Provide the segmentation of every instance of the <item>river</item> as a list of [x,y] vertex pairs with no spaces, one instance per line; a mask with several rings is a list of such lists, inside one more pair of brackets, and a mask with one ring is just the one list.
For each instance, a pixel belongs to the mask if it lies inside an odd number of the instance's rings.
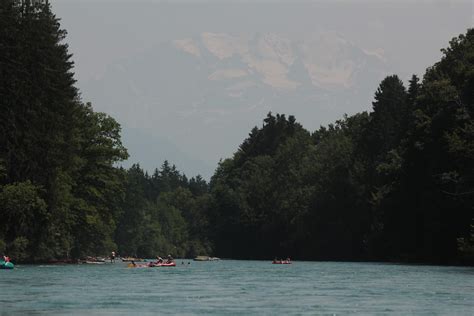
[[474,315],[474,267],[425,266],[373,263],[307,262],[295,262],[290,265],[274,265],[267,261],[241,261],[225,260],[214,262],[200,262],[177,260],[177,267],[131,269],[121,262],[103,265],[17,265],[14,270],[0,270],[0,315],[97,315],[113,315],[132,314],[136,315],[179,314],[227,315],[244,314],[248,315],[303,314],[311,315],[318,314],[354,314],[367,315],[374,314],[431,315],[435,314],[450,315]]

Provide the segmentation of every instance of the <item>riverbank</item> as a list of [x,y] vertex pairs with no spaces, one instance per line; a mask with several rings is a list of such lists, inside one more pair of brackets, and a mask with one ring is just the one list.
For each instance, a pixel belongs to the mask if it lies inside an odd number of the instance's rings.
[[[416,260],[369,260],[338,260],[332,259],[308,260],[290,259],[295,262],[311,262],[315,263],[322,262],[347,263],[364,263],[385,264],[404,265],[423,266],[470,267],[474,266],[474,258],[469,257],[464,260],[460,260],[447,262],[445,261],[441,262]],[[252,258],[223,258],[203,256],[199,256],[194,258],[175,258],[176,261],[219,261],[223,260],[228,261],[250,261],[271,262],[273,258],[264,259],[260,258],[256,259]],[[47,264],[45,265],[83,264],[88,261],[84,259],[64,259],[60,260],[27,261],[12,261],[19,264],[30,265]],[[146,262],[156,260],[153,258],[145,258],[143,259],[136,259],[137,262],[144,261]],[[122,262],[122,258],[116,258],[113,262]],[[110,263],[110,259],[106,259],[107,260],[99,262]],[[131,260],[123,260],[123,262],[128,262]]]

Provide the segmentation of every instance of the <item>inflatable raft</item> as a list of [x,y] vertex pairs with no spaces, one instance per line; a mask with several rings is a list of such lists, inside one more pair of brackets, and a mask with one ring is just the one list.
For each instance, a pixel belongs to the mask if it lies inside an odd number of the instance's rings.
[[131,263],[128,264],[127,267],[132,268],[144,268],[163,267],[175,267],[176,265],[176,263],[175,262],[167,263],[161,263],[149,262],[151,263],[143,264],[136,264],[134,265]]
[[176,265],[176,263],[175,262],[167,263],[155,263],[153,262],[148,265],[151,267],[175,267]]
[[288,260],[275,260],[271,263],[274,264],[291,264],[292,262]]
[[0,269],[14,269],[14,264],[11,262],[6,262],[2,260],[0,262]]

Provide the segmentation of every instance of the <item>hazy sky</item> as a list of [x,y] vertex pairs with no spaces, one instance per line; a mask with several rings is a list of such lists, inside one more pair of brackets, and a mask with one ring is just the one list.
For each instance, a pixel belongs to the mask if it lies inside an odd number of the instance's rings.
[[448,39],[464,32],[468,27],[472,27],[474,16],[473,1],[267,1],[155,1],[55,0],[53,6],[55,12],[62,20],[62,25],[69,32],[68,41],[75,56],[77,79],[86,80],[113,62],[133,55],[164,41],[193,35],[203,31],[228,32],[244,32],[248,31],[269,32],[286,32],[295,37],[302,33],[318,29],[333,30],[343,33],[348,39],[365,48],[372,49],[383,48],[389,58],[394,60],[402,70],[413,72],[423,72],[426,66],[439,58],[439,49],[446,46]]
[[[137,95],[145,101],[130,102],[130,110],[113,100],[114,88],[110,73],[110,68],[127,65],[139,65],[143,56],[156,56],[158,65],[161,48],[175,40],[199,38],[205,32],[222,33],[234,35],[275,33],[297,45],[322,32],[336,35],[367,54],[374,54],[384,62],[386,74],[397,73],[404,81],[413,73],[422,75],[425,69],[441,58],[440,49],[447,46],[450,39],[473,25],[473,1],[234,1],[87,1],[57,0],[52,2],[54,11],[61,20],[61,24],[68,32],[67,41],[74,56],[76,78],[84,100],[92,102],[97,110],[105,111],[117,119],[128,133],[127,127],[140,128],[138,122],[153,119],[140,116],[144,105],[158,95]],[[266,108],[239,119],[232,127],[206,131],[207,124],[197,124],[194,132],[188,133],[186,138],[173,129],[173,122],[166,122],[166,131],[148,123],[139,133],[149,139],[140,146],[133,146],[134,137],[124,134],[133,161],[140,161],[151,158],[155,166],[159,166],[164,157],[178,163],[178,167],[190,175],[200,173],[209,178],[219,158],[230,157],[254,125],[260,125]],[[319,115],[317,106],[312,113],[300,108],[300,120],[309,131],[331,122],[345,112],[350,113],[370,109],[370,96],[364,104],[360,104]],[[97,93],[97,84],[106,80],[112,85],[106,93]],[[155,100],[152,115],[156,115],[156,122],[160,122],[160,102]],[[368,73],[372,70],[365,68],[364,62],[351,61],[351,65]],[[364,85],[362,95],[372,95],[376,87]],[[165,138],[168,148],[150,150],[155,139],[157,148]],[[317,119],[308,119],[308,113],[314,114]],[[139,85],[140,81],[135,79],[130,85]],[[144,166],[151,169],[152,163],[148,162]],[[141,86],[133,86],[135,90],[140,91]],[[167,112],[174,105],[167,104]],[[232,120],[230,115],[221,119]],[[117,91],[125,88],[117,85]],[[178,121],[175,128],[181,128]],[[316,65],[325,68],[329,65]]]

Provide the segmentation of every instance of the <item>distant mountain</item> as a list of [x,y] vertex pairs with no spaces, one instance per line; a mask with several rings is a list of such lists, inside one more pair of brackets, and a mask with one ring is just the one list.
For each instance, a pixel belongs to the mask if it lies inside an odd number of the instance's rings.
[[[339,118],[344,113],[351,113],[369,108],[373,94],[379,82],[389,71],[382,51],[369,52],[344,39],[340,34],[333,32],[314,33],[303,39],[293,40],[279,33],[235,34],[204,32],[197,36],[178,39],[163,43],[137,56],[109,66],[102,76],[87,83],[83,89],[94,103],[101,105],[100,110],[106,111],[131,128],[140,130],[145,135],[150,135],[149,141],[156,139],[166,139],[181,152],[197,161],[203,161],[211,167],[221,158],[230,156],[247,135],[252,126],[259,124],[268,111],[292,114],[310,130]],[[135,156],[138,160],[149,159],[151,153],[146,149],[158,147],[152,143],[136,151]],[[193,163],[191,158],[186,169],[196,168],[196,173],[209,175],[214,171]],[[155,150],[167,151],[169,147],[164,146]],[[164,152],[163,157],[175,155]]]
[[176,166],[180,172],[184,172],[188,178],[190,178],[199,174],[206,178],[210,178],[218,165],[204,162],[182,151],[175,145],[168,140],[156,136],[144,130],[122,126],[122,142],[128,150],[130,158],[121,165],[127,168],[135,163],[139,163],[141,167],[151,173],[155,168],[159,169],[165,160]]

